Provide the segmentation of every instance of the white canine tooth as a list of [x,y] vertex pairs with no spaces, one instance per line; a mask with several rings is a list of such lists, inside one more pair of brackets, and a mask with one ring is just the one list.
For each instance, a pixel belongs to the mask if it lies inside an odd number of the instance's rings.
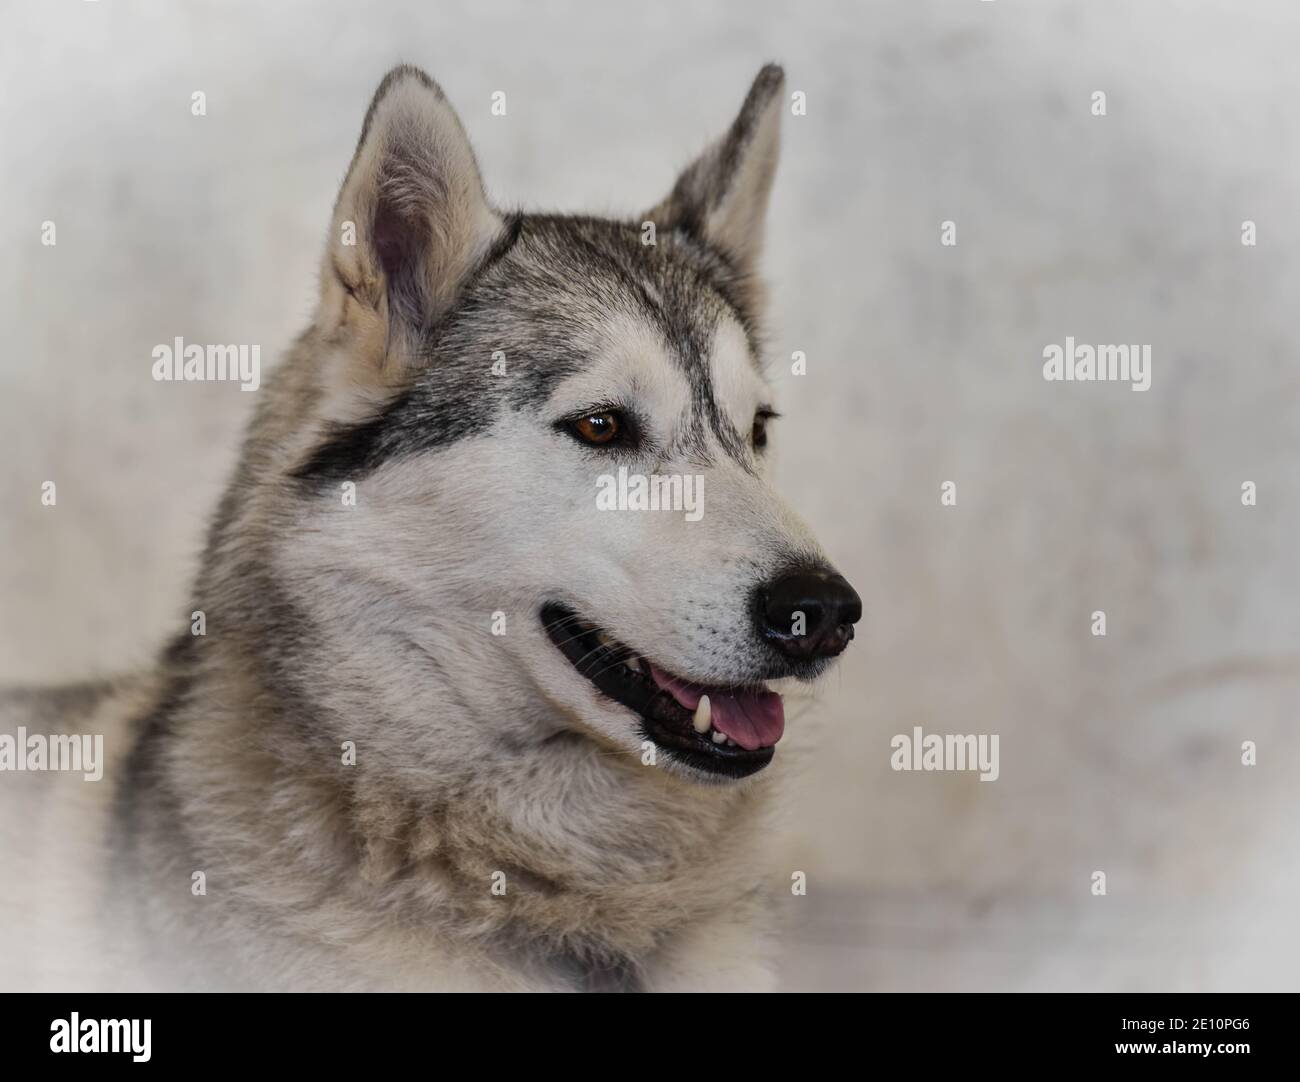
[[711,710],[710,701],[708,695],[702,695],[693,716],[693,726],[698,733],[703,734],[709,730],[711,722]]
[[733,742],[725,734],[719,731],[714,731],[712,735],[712,739],[715,744],[722,744],[724,741],[729,744]]
[[630,657],[625,661],[625,665],[634,672],[640,672],[641,670],[640,660],[635,657]]

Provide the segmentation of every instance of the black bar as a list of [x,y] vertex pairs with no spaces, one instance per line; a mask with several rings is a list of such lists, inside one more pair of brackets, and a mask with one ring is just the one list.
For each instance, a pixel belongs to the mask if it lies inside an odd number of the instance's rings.
[[[539,1069],[614,1067],[621,1051],[631,1065],[661,1058],[665,1066],[680,1062],[683,1041],[718,1055],[734,1040],[741,1055],[765,1047],[782,1056],[837,1057],[850,1069],[888,1069],[893,1064],[974,1066],[1115,1065],[1127,1060],[1156,1068],[1202,1062],[1219,1070],[1258,1066],[1295,1070],[1297,997],[1255,994],[1131,995],[988,995],[947,993],[926,995],[876,994],[825,1004],[817,997],[711,998],[681,1002],[661,995],[632,1004],[612,996],[563,997],[383,995],[169,995],[57,994],[6,997],[0,1016],[5,1066],[49,1067],[75,1062],[92,1069],[112,1058],[135,1070],[286,1065],[336,1070],[352,1064],[369,1068],[427,1057],[430,1071],[477,1070],[530,1057]],[[147,1061],[137,1061],[133,1052],[51,1051],[71,1027],[74,1011],[83,1042],[127,1032],[97,1025],[100,1020],[137,1020],[137,1038],[149,1020]]]

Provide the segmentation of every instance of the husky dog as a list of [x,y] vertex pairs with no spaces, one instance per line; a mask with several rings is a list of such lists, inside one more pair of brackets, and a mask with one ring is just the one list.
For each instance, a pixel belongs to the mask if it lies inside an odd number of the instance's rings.
[[[636,221],[502,212],[488,201],[466,133],[440,88],[420,70],[401,66],[378,86],[333,213],[313,321],[265,386],[235,475],[219,506],[192,599],[206,633],[182,632],[153,673],[105,685],[11,694],[0,711],[0,731],[105,733],[104,781],[0,773],[7,833],[5,902],[4,984],[14,986],[260,989],[767,989],[764,895],[779,885],[759,861],[785,713],[771,681],[811,681],[848,645],[860,600],[764,479],[764,449],[774,404],[760,364],[762,296],[755,274],[784,105],[782,70],[763,67],[729,131],[683,172],[668,197]],[[603,478],[689,480],[702,513],[600,505]]]

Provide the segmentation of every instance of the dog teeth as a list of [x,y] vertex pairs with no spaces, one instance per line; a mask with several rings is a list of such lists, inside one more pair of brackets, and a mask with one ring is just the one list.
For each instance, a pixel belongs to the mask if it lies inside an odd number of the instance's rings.
[[641,667],[639,659],[635,657],[628,657],[625,662],[626,667],[636,673],[641,673]]
[[604,647],[612,647],[617,644],[606,632],[598,630],[595,636],[598,643]]
[[710,730],[711,722],[711,707],[708,695],[702,695],[693,716],[693,725],[695,730],[702,735]]
[[712,740],[714,744],[723,744],[724,742],[731,745],[732,741],[725,734],[719,731],[714,731],[712,735]]

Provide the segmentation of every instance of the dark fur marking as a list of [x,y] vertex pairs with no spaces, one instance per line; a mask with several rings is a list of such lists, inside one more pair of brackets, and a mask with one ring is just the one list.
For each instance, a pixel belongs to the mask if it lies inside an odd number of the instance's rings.
[[334,425],[326,438],[306,461],[292,471],[291,476],[296,479],[324,483],[359,478],[380,465],[401,442],[403,425],[399,418],[406,412],[411,392],[407,392],[392,402],[373,419],[350,426]]

